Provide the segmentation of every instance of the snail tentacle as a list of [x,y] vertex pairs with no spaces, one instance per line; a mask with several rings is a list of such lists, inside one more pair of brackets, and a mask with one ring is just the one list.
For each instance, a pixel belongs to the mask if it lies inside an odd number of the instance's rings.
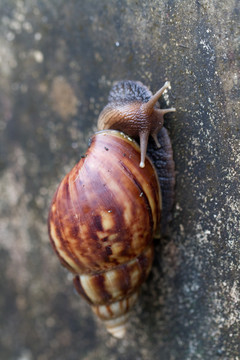
[[150,99],[147,103],[143,104],[143,106],[146,112],[150,112],[151,113],[155,105],[165,90],[170,87],[170,82],[168,81],[166,81],[162,88],[159,89]]

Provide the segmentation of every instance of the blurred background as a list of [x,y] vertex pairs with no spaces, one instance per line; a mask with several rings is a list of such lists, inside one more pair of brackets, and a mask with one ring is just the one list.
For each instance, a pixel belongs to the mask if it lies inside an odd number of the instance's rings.
[[[185,1],[81,0],[0,0],[0,235],[0,358],[6,360],[96,360],[141,360],[240,359],[239,266],[240,247],[239,242],[240,215],[239,180],[240,157],[239,82],[239,2],[234,0],[222,1],[212,0]],[[157,244],[153,269],[133,311],[126,338],[122,340],[113,339],[94,317],[89,306],[73,291],[72,278],[61,266],[50,245],[47,232],[47,215],[52,196],[59,182],[85,152],[89,137],[96,129],[98,114],[105,105],[112,82],[123,79],[140,80],[154,92],[167,80],[171,81],[171,88],[161,101],[164,106],[177,107],[177,112],[166,116],[165,124],[169,131],[173,146],[176,169],[176,196],[169,236]]]

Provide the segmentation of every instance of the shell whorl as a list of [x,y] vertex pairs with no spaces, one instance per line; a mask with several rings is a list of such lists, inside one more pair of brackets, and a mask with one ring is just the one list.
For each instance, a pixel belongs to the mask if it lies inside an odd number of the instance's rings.
[[164,121],[163,117],[166,113],[176,111],[175,108],[164,109],[160,109],[157,103],[158,100],[165,90],[170,87],[170,82],[166,82],[161,89],[160,89],[153,95],[149,89],[140,82],[130,81],[121,81],[113,86],[108,99],[109,103],[105,107],[99,116],[98,123],[98,127],[100,130],[107,129],[114,129],[122,131],[132,137],[140,139],[141,156],[140,167],[145,167],[145,159],[149,135],[152,136],[157,146],[160,147],[157,137],[157,134],[162,127]]
[[142,284],[146,279],[151,269],[153,259],[154,255],[153,246],[152,243],[141,255],[125,264],[120,265],[114,269],[103,272],[99,274],[84,274],[74,277],[74,284],[79,294],[83,296],[90,304],[94,312],[104,323],[108,331],[116,337],[123,337],[125,333],[126,322],[127,322],[130,310],[137,300],[139,289]]

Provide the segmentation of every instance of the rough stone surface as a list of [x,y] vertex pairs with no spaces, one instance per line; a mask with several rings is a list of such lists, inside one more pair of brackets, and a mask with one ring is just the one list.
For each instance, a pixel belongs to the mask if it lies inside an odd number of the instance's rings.
[[[239,92],[239,2],[232,0],[225,1],[209,0],[185,1],[79,0],[0,0],[0,128],[1,132],[0,181],[0,358],[11,360],[93,360],[97,359],[120,360],[140,359],[183,360],[240,360],[240,250],[239,239],[240,217],[239,176],[240,171]],[[110,87],[114,81],[122,79],[140,80],[155,92],[167,79],[171,81],[172,88],[162,100],[162,104],[176,107],[178,111],[165,117],[173,144],[177,175],[175,208],[168,238],[156,245],[156,255],[152,273],[144,286],[128,327],[127,337],[121,341],[111,338],[95,319],[88,305],[74,293],[70,276],[60,265],[49,244],[46,225],[49,203],[59,181],[85,151],[89,136],[96,128],[97,116],[105,104]]]

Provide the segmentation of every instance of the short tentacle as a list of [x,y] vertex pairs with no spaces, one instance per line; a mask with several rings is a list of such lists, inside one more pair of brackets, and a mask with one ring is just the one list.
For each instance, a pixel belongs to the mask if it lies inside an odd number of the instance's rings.
[[175,112],[176,110],[176,108],[169,108],[165,109],[156,109],[156,110],[159,114],[164,115],[167,113],[171,112]]
[[161,145],[158,140],[157,136],[158,130],[157,132],[153,132],[151,135],[154,140],[155,143],[158,149],[159,147],[160,149]]

